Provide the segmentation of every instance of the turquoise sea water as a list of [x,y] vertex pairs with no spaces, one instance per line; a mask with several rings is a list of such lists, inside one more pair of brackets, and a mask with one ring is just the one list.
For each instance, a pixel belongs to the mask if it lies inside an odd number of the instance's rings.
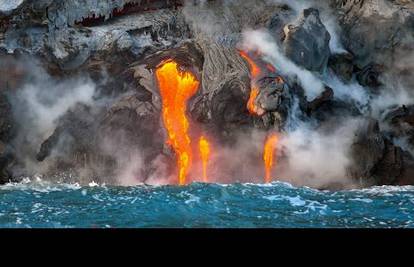
[[194,184],[184,187],[170,186],[154,187],[150,186],[122,187],[99,186],[93,185],[83,187],[76,184],[63,184],[40,181],[32,182],[26,181],[22,183],[0,186],[0,227],[11,228],[49,227],[54,228],[79,227],[105,228],[144,227],[200,227],[227,228],[286,227],[291,228],[326,227],[377,228],[400,227],[414,227],[414,187],[375,187],[370,189],[332,192],[315,190],[308,188],[297,188],[285,183],[274,183],[270,185],[240,184],[227,185],[209,184]]

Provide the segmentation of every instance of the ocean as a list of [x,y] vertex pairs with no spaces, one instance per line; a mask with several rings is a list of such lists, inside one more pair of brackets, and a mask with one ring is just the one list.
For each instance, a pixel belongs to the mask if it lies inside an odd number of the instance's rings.
[[120,187],[91,184],[87,186],[81,186],[77,184],[65,184],[40,180],[32,181],[26,179],[22,182],[0,186],[0,228],[159,228],[395,228],[414,228],[414,186],[401,187],[385,186],[359,190],[337,191],[320,191],[309,188],[298,188],[286,183],[277,182],[265,185],[251,184],[233,184],[229,185],[197,183],[182,187],[174,186],[150,186]]

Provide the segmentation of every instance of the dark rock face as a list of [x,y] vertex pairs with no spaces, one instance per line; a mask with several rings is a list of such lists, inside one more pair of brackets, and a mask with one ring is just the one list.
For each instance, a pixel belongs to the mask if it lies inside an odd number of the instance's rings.
[[0,54],[0,71],[2,74],[7,73],[7,75],[0,75],[0,92],[3,93],[9,91],[15,90],[16,89],[23,84],[26,75],[27,75],[26,71],[24,67],[20,62],[21,58],[16,53],[11,55],[5,52]]
[[12,108],[5,94],[0,90],[0,184],[4,183],[10,180],[11,176],[8,169],[11,164],[13,160],[13,157],[10,151],[8,144],[12,139],[14,134],[14,126],[13,128],[14,123],[12,117]]
[[325,104],[329,102],[333,101],[334,95],[334,93],[332,89],[328,87],[326,87],[323,93],[312,101],[308,103],[307,108],[307,114],[310,115],[316,111],[320,108]]
[[330,39],[330,35],[320,20],[318,10],[310,8],[303,11],[302,15],[295,24],[290,24],[285,27],[285,38],[283,44],[285,54],[295,63],[309,70],[313,71],[322,72],[326,67],[330,54],[329,43]]
[[414,105],[407,106],[403,105],[402,107],[398,107],[391,111],[387,113],[383,121],[391,128],[387,131],[390,132],[391,136],[395,138],[402,138],[407,140],[410,148],[414,148]]
[[0,120],[0,141],[4,142],[8,142],[12,139],[13,135],[13,128],[12,109],[11,105],[8,100],[6,95],[0,91],[0,115],[1,113]]
[[52,154],[53,150],[58,148],[62,151],[64,151],[69,155],[76,156],[82,154],[93,154],[93,152],[96,147],[95,141],[96,129],[102,115],[92,112],[91,108],[87,106],[79,104],[67,112],[63,117],[59,119],[58,125],[52,135],[43,142],[36,157],[38,161],[42,161]]
[[274,14],[271,18],[267,26],[267,27],[272,34],[272,35],[276,37],[276,40],[280,42],[281,45],[283,41],[286,38],[284,30],[285,25],[289,23],[292,20],[294,11],[287,5],[282,5],[279,11]]
[[354,68],[353,57],[351,54],[347,53],[345,54],[337,54],[333,55],[329,58],[328,65],[331,70],[344,82],[348,82],[352,79],[354,71]]
[[[109,158],[119,166],[123,166],[135,151],[139,151],[140,156],[143,157],[144,161],[147,165],[140,177],[143,183],[151,173],[151,162],[159,155],[163,153],[163,148],[164,134],[160,125],[160,119],[161,115],[158,109],[149,101],[140,98],[138,94],[124,97],[109,110],[100,124],[98,132],[98,145],[97,150],[103,155]],[[108,166],[102,166],[102,168],[111,173],[117,172],[116,167],[108,170]]]
[[407,175],[410,175],[412,168],[412,156],[408,153],[404,152],[401,148],[396,146],[389,140],[383,136],[380,132],[379,126],[377,121],[370,119],[367,122],[362,124],[356,135],[355,140],[351,147],[351,155],[355,163],[349,169],[349,173],[352,178],[358,180],[363,186],[376,185],[388,185],[397,184],[401,181],[405,181],[412,179]]
[[[412,63],[400,64],[407,58],[412,58],[413,42],[414,8],[412,1],[369,0],[362,1],[356,0],[332,0],[333,4],[338,8],[340,14],[340,23],[342,26],[343,34],[342,39],[348,51],[355,55],[355,62],[361,69],[370,64],[377,64],[386,66],[402,76],[407,67],[412,68]],[[410,79],[408,75],[404,78]]]
[[244,127],[251,126],[252,120],[248,113],[246,106],[247,100],[246,94],[244,94],[241,88],[245,88],[250,83],[241,83],[238,79],[228,81],[224,84],[222,89],[213,94],[210,104],[211,108],[211,121],[214,121],[218,132],[224,140],[228,136],[236,133]]
[[5,151],[5,146],[1,141],[0,144],[0,150],[1,148],[0,155],[0,185],[8,182],[13,180],[13,178],[9,170],[12,164],[14,159],[12,154]]
[[372,178],[372,174],[373,170],[383,157],[384,152],[385,148],[385,141],[381,134],[380,134],[378,122],[371,119],[361,125],[361,127],[356,135],[355,140],[351,148],[351,155],[354,160],[354,164],[349,171],[351,177],[364,183],[371,184],[375,184],[375,181],[362,181],[360,180]]
[[[274,77],[267,77],[260,79],[257,83],[259,88],[261,88],[259,95],[258,95],[256,103],[260,108],[266,112],[281,111],[285,108],[284,112],[287,113],[286,106],[287,106],[285,102],[288,101],[289,97],[288,89],[286,84],[280,76]],[[285,106],[282,106],[282,102]]]
[[[147,53],[174,46],[177,40],[188,38],[188,28],[179,12],[174,9],[181,5],[181,1],[168,1],[164,0],[150,1],[123,0],[87,1],[82,0],[70,1],[59,1],[49,0],[33,1],[25,0],[17,7],[9,12],[9,16],[0,19],[6,21],[0,24],[0,40],[3,46],[10,50],[20,49],[49,60],[48,64],[56,64],[61,71],[74,71],[80,68],[89,70],[100,64],[100,71],[105,67],[112,72],[116,71]],[[87,23],[94,20],[98,23]],[[118,57],[112,57],[115,53]]]
[[370,64],[366,66],[363,69],[358,72],[357,71],[357,76],[356,76],[359,83],[363,86],[365,86],[371,88],[378,88],[381,84],[379,80],[380,75],[383,69],[380,65]]
[[304,104],[303,110],[309,117],[318,121],[321,127],[326,127],[331,128],[340,125],[342,120],[349,117],[356,117],[361,115],[361,114],[357,107],[351,104],[335,98],[334,93],[332,89],[326,86],[324,92],[319,96],[312,101]]
[[407,126],[414,127],[414,106],[412,105],[408,106],[402,105],[404,106],[398,107],[390,112],[386,115],[385,120],[386,121],[392,124],[393,126],[398,127],[404,128],[405,124]]

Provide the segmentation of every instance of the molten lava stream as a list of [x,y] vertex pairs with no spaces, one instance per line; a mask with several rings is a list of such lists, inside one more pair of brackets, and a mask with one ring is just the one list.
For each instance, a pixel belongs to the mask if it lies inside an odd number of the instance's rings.
[[272,179],[271,174],[272,169],[275,167],[275,154],[276,146],[278,141],[278,137],[276,134],[272,134],[267,137],[264,147],[264,150],[263,157],[265,169],[265,183],[270,183]]
[[254,115],[258,115],[257,108],[255,104],[256,99],[259,93],[259,89],[255,86],[254,85],[251,89],[251,90],[248,102],[247,103],[247,107],[249,111],[249,113]]
[[206,183],[208,182],[207,169],[210,156],[210,145],[206,138],[203,136],[200,137],[199,144],[200,156],[202,161],[203,175],[203,182]]
[[168,134],[168,139],[167,143],[172,146],[177,156],[178,179],[179,185],[185,185],[187,181],[187,176],[191,167],[193,158],[191,146],[191,140],[188,134],[189,122],[186,116],[187,106],[187,101],[198,91],[199,83],[196,78],[192,73],[179,71],[177,62],[170,60],[161,64],[156,71],[156,75],[162,100],[162,113],[164,125]]
[[244,58],[248,63],[249,64],[252,77],[252,79],[256,79],[261,74],[261,70],[257,65],[249,56],[246,52],[243,51],[239,51],[240,54],[242,58]]
[[251,78],[252,82],[252,86],[249,99],[247,104],[247,108],[250,114],[257,115],[258,115],[257,108],[255,105],[255,101],[257,97],[259,94],[259,88],[255,85],[255,81],[261,73],[261,70],[255,62],[249,57],[247,53],[243,51],[239,51],[241,57],[245,59],[248,63],[250,67]]

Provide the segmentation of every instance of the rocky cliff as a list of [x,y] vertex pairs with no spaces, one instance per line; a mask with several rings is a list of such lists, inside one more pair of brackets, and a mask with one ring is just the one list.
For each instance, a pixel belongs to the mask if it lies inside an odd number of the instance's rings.
[[[163,102],[155,72],[162,62],[173,60],[185,71],[191,72],[199,82],[199,88],[188,104],[187,112],[191,125],[189,135],[193,137],[203,134],[210,138],[215,151],[210,168],[215,182],[260,182],[263,175],[261,158],[263,139],[270,133],[276,132],[281,138],[277,151],[277,166],[273,174],[277,179],[299,185],[333,189],[389,184],[414,184],[413,137],[414,131],[412,90],[414,83],[411,74],[413,69],[414,5],[409,1],[374,0],[288,1],[230,1],[116,0],[94,1],[21,0],[0,2],[0,183],[34,175],[73,182],[98,181],[113,184],[174,183],[176,155],[167,142],[167,134],[162,118]],[[190,175],[193,182],[200,174],[195,169]]]

